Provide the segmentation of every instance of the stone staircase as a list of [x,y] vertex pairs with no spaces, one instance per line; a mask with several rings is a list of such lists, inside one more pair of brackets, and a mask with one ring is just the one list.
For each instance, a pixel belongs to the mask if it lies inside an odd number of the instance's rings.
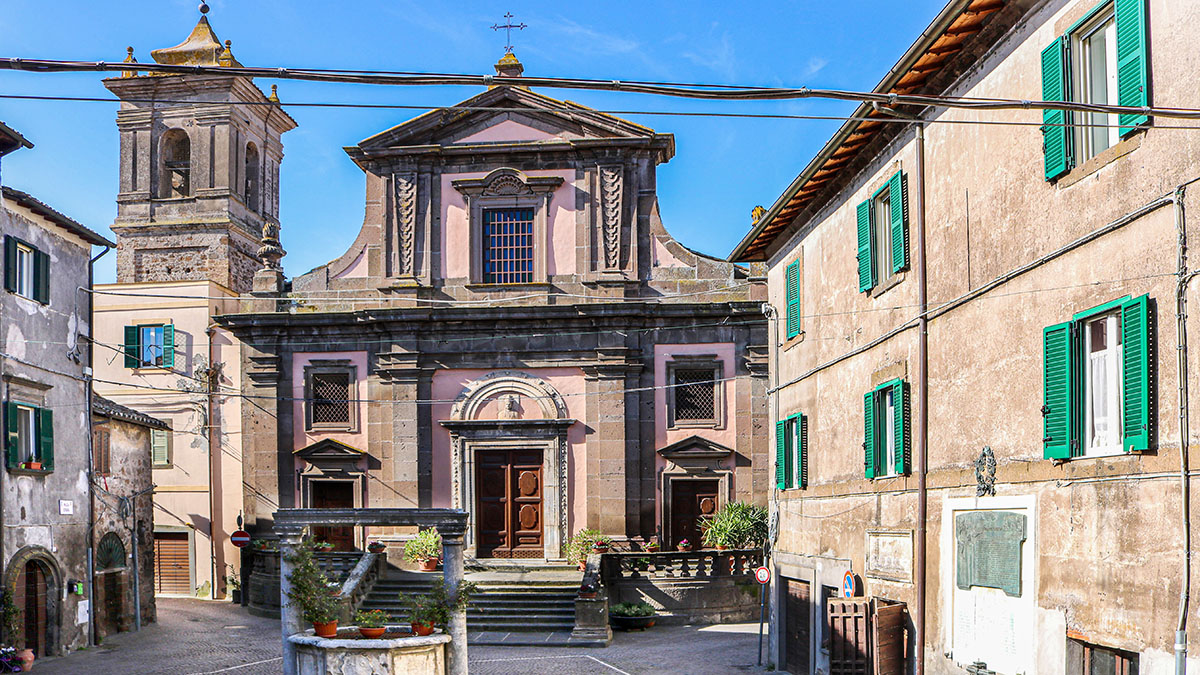
[[[466,579],[477,584],[479,588],[466,609],[469,634],[529,632],[569,632],[574,628],[575,600],[580,582],[558,575],[552,578],[530,578],[535,575],[486,572],[467,575]],[[389,569],[377,581],[361,603],[359,609],[382,609],[390,616],[390,622],[401,624],[408,623],[407,611],[398,598],[400,593],[411,594],[428,592],[434,578],[440,578],[441,573],[421,573]]]

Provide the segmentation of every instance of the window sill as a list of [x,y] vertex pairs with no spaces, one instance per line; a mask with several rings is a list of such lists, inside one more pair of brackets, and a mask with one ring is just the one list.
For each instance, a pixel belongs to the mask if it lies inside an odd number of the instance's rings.
[[781,347],[783,351],[787,351],[804,341],[806,333],[802,330],[797,334],[785,340]]
[[51,469],[32,469],[16,467],[10,467],[7,469],[10,474],[16,475],[35,476],[46,476],[54,471]]
[[1145,126],[1100,153],[1091,157],[1056,180],[1055,186],[1060,189],[1069,187],[1081,181],[1111,163],[1131,153],[1139,147],[1145,131]]
[[175,465],[171,464],[152,464],[152,470],[160,470],[173,469]]
[[887,279],[878,284],[868,292],[869,296],[873,299],[878,298],[889,290],[898,285],[905,279],[906,272],[902,271],[893,274]]
[[311,434],[338,433],[358,433],[358,428],[355,426],[309,426],[305,431]]
[[685,421],[674,421],[668,424],[667,430],[692,429],[723,429],[724,425],[720,421],[714,420],[687,420]]
[[532,282],[504,283],[495,283],[473,282],[464,285],[465,289],[476,291],[505,290],[508,289],[540,289],[549,290],[553,288],[552,284],[546,281],[536,281]]

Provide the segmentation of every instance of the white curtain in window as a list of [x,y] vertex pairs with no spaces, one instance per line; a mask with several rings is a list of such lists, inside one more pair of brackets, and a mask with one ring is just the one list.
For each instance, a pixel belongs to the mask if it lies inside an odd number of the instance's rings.
[[1110,369],[1112,365],[1112,349],[1090,353],[1090,384],[1092,423],[1092,447],[1103,447],[1109,445],[1110,422],[1111,414],[1109,406],[1110,392],[1109,394]]

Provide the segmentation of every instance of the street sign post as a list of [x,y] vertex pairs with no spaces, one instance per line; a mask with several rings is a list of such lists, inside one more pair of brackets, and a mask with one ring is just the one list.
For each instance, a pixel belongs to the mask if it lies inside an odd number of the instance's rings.
[[848,571],[844,574],[842,589],[842,596],[846,598],[852,598],[860,595],[861,589],[858,578],[852,571]]
[[761,566],[756,569],[754,574],[757,582],[761,584],[765,584],[769,583],[771,575],[770,571],[766,566]]
[[251,539],[249,534],[242,530],[237,530],[229,537],[232,544],[239,548],[245,547],[250,543]]

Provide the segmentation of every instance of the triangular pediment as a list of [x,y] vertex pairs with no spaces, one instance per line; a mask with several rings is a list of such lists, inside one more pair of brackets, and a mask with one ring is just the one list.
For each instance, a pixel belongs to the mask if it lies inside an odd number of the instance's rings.
[[310,462],[316,460],[349,459],[357,460],[364,455],[363,451],[333,439],[324,439],[298,450],[294,451],[294,455]]
[[664,447],[656,451],[665,458],[678,463],[682,460],[709,460],[725,458],[733,454],[733,449],[711,440],[694,435]]
[[[497,86],[458,104],[455,109],[434,110],[370,137],[358,144],[358,150],[367,151],[408,146],[462,144],[475,137],[478,142],[544,142],[555,139],[654,138],[657,134],[651,129],[571,102],[555,99],[517,86]],[[497,133],[496,128],[504,126],[508,130]]]

